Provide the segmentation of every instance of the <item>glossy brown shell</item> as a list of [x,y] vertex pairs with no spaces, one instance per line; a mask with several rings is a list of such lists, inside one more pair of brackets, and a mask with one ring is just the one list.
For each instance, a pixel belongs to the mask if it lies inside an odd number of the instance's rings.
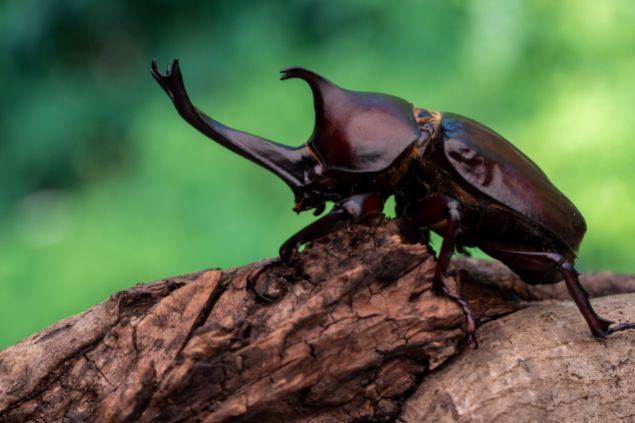
[[490,129],[476,122],[464,117],[444,112],[441,124],[444,136],[444,153],[450,164],[466,182],[491,198],[532,221],[547,230],[575,253],[586,231],[586,224],[581,214],[573,204],[550,182],[548,178],[532,161],[505,139]]

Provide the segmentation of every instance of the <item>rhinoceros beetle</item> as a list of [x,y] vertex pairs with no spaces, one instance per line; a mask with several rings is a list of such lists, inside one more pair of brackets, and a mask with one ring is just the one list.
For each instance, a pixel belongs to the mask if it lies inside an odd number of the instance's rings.
[[285,181],[295,195],[294,211],[298,212],[314,209],[317,216],[323,212],[327,201],[335,202],[332,210],[291,237],[281,246],[278,258],[268,261],[249,275],[248,284],[262,300],[271,300],[264,291],[256,288],[256,282],[264,271],[286,260],[301,245],[330,233],[350,222],[383,212],[385,200],[394,195],[397,216],[404,216],[420,227],[431,229],[443,238],[432,284],[436,293],[446,295],[461,307],[465,316],[468,336],[473,339],[475,325],[471,311],[465,301],[448,290],[444,276],[456,247],[476,247],[503,263],[528,284],[553,284],[564,278],[567,288],[594,336],[602,338],[614,332],[635,328],[635,322],[610,326],[614,323],[599,316],[591,306],[588,294],[580,283],[574,265],[577,251],[586,229],[585,221],[578,210],[528,157],[491,129],[462,116],[419,108],[398,97],[376,93],[346,90],[309,70],[297,66],[282,70],[281,79],[300,78],[307,82],[312,91],[316,116],[314,130],[306,145],[290,147],[226,127],[192,106],[185,89],[177,59],[162,74],[152,62],[152,74],[171,99],[181,117],[201,132],[223,146],[269,170]]

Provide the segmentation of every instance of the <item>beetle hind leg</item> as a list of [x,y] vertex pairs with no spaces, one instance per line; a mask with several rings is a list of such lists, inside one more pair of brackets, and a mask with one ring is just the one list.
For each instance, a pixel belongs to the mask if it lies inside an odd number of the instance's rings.
[[570,262],[565,262],[559,266],[570,294],[573,298],[580,311],[587,322],[592,333],[595,337],[604,338],[613,333],[630,329],[635,329],[635,323],[626,322],[610,327],[614,322],[599,316],[595,311],[590,303],[589,294],[579,282],[578,273]]
[[626,322],[610,327],[614,322],[599,316],[591,306],[589,294],[581,284],[578,277],[578,273],[574,267],[572,261],[558,253],[548,252],[540,252],[502,249],[501,248],[491,249],[482,248],[486,253],[515,269],[529,269],[531,273],[559,271],[565,281],[568,291],[588,325],[591,332],[596,338],[604,338],[613,333],[629,329],[635,329],[635,323]]

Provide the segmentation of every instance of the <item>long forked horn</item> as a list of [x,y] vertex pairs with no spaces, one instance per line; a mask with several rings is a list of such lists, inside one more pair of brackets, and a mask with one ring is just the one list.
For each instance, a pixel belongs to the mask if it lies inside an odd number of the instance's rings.
[[208,137],[245,158],[269,170],[284,180],[293,191],[297,198],[300,194],[304,179],[304,164],[314,160],[306,146],[296,147],[291,147],[280,144],[249,134],[229,128],[214,120],[198,109],[191,103],[184,86],[178,60],[169,65],[165,74],[161,73],[158,69],[156,60],[152,61],[152,75],[171,98],[178,112],[186,121]]

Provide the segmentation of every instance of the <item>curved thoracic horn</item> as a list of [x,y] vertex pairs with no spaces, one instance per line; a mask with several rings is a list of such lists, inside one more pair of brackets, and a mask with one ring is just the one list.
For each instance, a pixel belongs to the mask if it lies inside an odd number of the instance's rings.
[[300,78],[308,83],[313,93],[316,117],[314,131],[309,141],[312,150],[316,153],[325,169],[348,172],[378,172],[386,169],[410,146],[419,138],[421,132],[415,120],[412,104],[400,98],[384,94],[346,90],[334,84],[316,73],[302,67],[290,67],[282,71],[281,79]]
[[300,67],[289,67],[281,71],[281,80],[284,80],[294,78],[299,78],[305,80],[309,85],[312,91],[314,99],[314,105],[316,113],[316,127],[318,123],[318,121],[323,121],[326,107],[325,101],[325,97],[332,97],[328,94],[334,94],[341,89],[323,77],[310,70]]
[[179,114],[189,123],[205,135],[227,148],[255,163],[269,170],[284,180],[298,198],[301,194],[304,183],[304,172],[308,162],[315,162],[306,146],[296,147],[291,147],[273,142],[266,139],[229,128],[214,120],[192,105],[185,89],[178,61],[176,59],[168,68],[166,74],[160,73],[154,60],[152,64],[152,74],[172,100]]

